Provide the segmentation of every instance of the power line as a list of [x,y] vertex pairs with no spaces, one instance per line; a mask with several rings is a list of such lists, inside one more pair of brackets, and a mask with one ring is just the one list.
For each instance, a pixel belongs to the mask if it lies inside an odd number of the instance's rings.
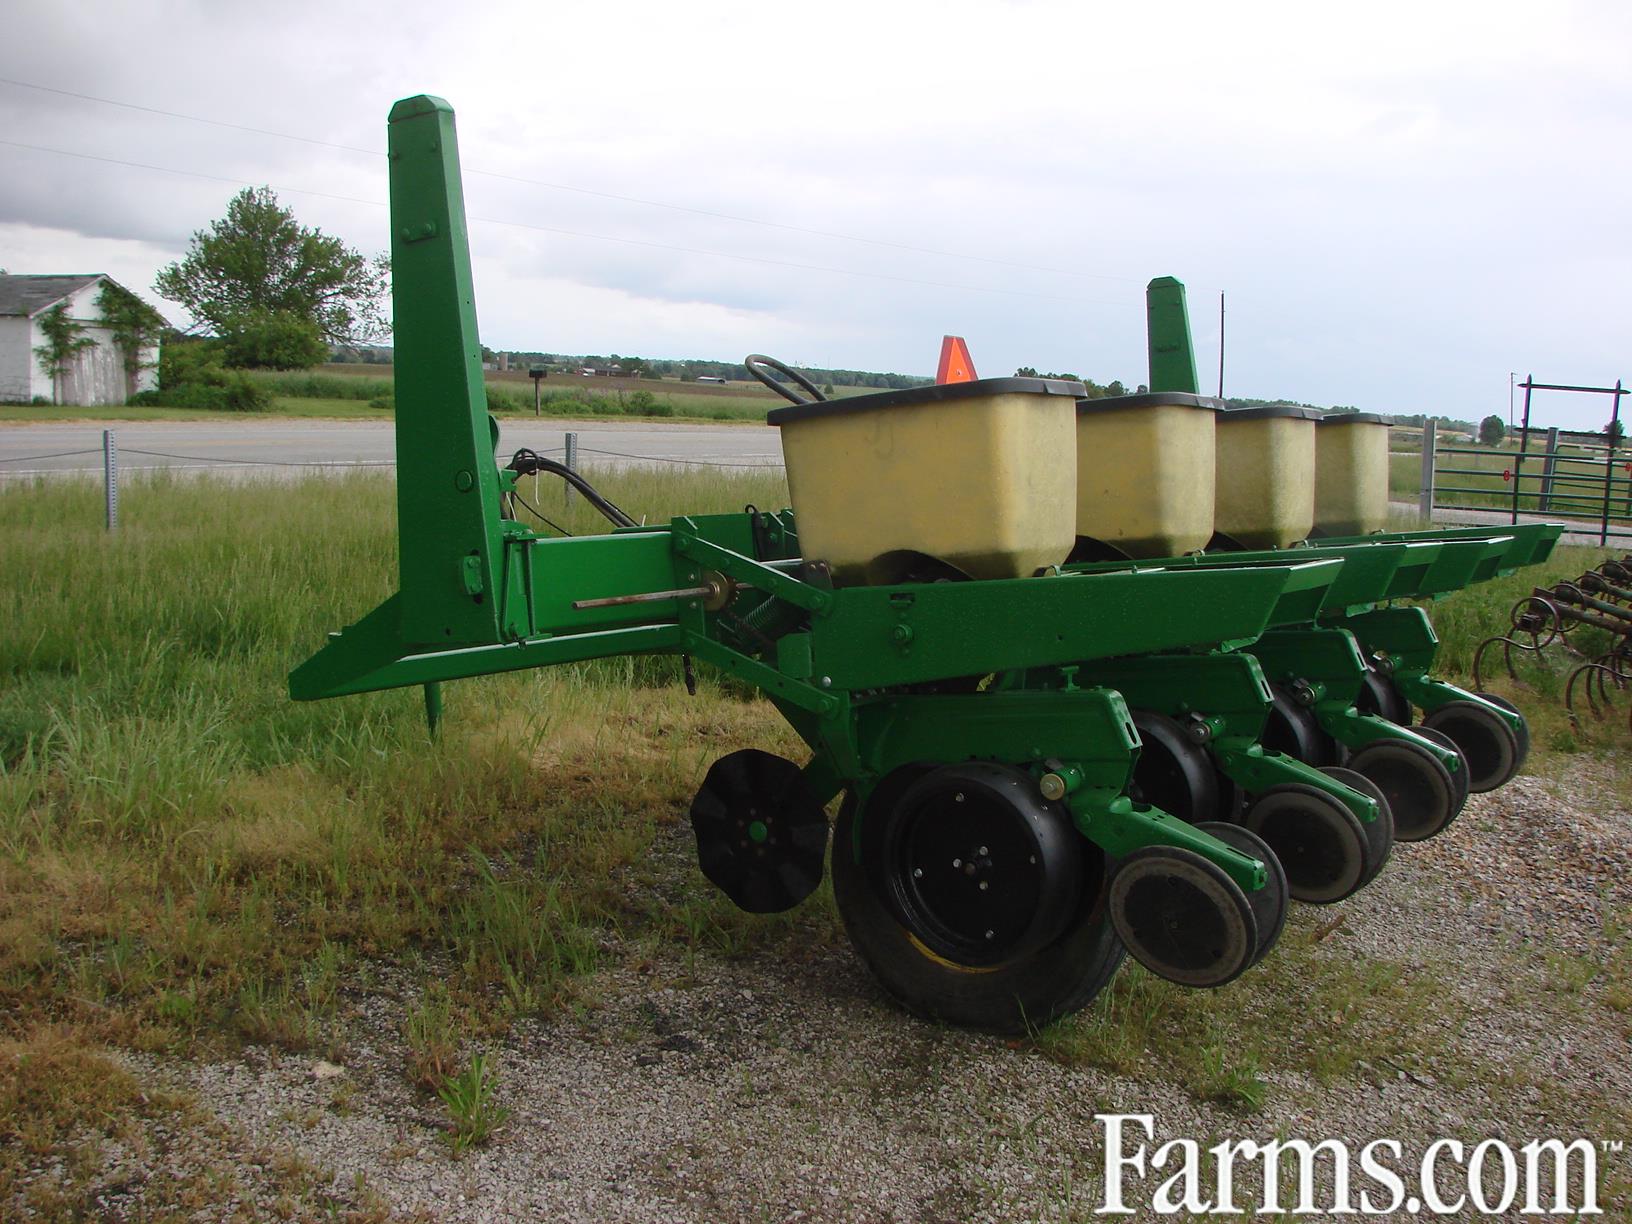
[[[721,220],[825,238],[901,250],[943,258],[950,258],[1041,272],[1052,275],[1127,283],[1141,283],[1137,278],[1067,270],[1046,266],[798,225],[560,183],[468,167],[465,173],[536,187],[674,211]],[[385,156],[383,151],[183,113],[2,77],[0,83],[150,114],[375,157]]]
[[[497,225],[584,239],[623,244],[804,271],[813,271],[943,289],[1024,297],[1082,304],[1121,305],[1104,300],[1045,293],[1028,290],[935,281],[926,279],[719,251],[475,215],[470,215],[470,220]],[[86,153],[0,138],[0,145],[115,165],[242,186],[268,185],[232,177]],[[279,186],[277,191],[388,209],[386,202],[314,190]]]

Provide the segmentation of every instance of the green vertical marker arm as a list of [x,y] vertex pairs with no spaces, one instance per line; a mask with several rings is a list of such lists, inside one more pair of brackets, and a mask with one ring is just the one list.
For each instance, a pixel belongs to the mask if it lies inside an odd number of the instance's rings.
[[399,101],[391,110],[388,139],[392,238],[400,586],[400,635],[407,647],[483,645],[500,642],[500,498],[484,386],[453,110],[444,100],[424,95]]
[[1153,279],[1147,286],[1147,336],[1150,392],[1200,393],[1188,318],[1184,284],[1173,276]]

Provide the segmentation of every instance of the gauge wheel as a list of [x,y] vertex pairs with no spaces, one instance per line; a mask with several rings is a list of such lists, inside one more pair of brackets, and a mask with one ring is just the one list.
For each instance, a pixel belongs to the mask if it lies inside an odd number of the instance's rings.
[[1154,712],[1136,709],[1131,715],[1142,742],[1127,794],[1137,802],[1147,804],[1192,824],[1217,819],[1220,813],[1220,790],[1214,765],[1206,749],[1194,741],[1176,719]]
[[1278,752],[1315,767],[1340,764],[1341,751],[1336,742],[1322,730],[1313,712],[1301,705],[1282,686],[1271,684],[1272,701],[1260,743],[1265,750]]

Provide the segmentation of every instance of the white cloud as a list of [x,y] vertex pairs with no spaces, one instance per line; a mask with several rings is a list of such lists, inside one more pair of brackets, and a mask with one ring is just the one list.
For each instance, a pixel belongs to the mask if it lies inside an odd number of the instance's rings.
[[[731,357],[755,347],[818,363],[930,371],[943,331],[968,335],[982,373],[1028,364],[1138,382],[1143,362],[1141,287],[1150,276],[1175,273],[1191,284],[1201,366],[1216,363],[1216,290],[1230,292],[1229,389],[1249,394],[1477,416],[1506,409],[1506,372],[1519,366],[1562,381],[1614,380],[1626,352],[1627,207],[1632,96],[1623,68],[1632,38],[1632,10],[1620,4],[1114,5],[1075,2],[746,4],[489,5],[474,13],[416,1],[370,11],[307,3],[114,6],[58,1],[11,5],[1,76],[370,149],[384,149],[383,116],[395,97],[433,91],[458,107],[466,167],[1008,262],[955,259],[467,175],[482,319],[489,340],[529,347]],[[274,185],[301,217],[370,252],[387,244],[385,211],[287,190],[384,199],[383,159],[0,85],[5,139]],[[236,186],[0,146],[0,221],[64,234],[50,266],[79,257],[77,238],[128,241],[152,263],[129,274],[141,286],[222,208]],[[630,240],[626,243],[492,224],[498,220]],[[787,262],[867,272],[867,277],[779,266]]]

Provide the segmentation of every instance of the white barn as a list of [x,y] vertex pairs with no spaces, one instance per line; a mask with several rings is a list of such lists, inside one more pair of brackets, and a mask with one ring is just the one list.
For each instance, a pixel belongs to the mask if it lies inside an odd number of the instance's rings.
[[[0,273],[0,402],[27,403],[39,398],[47,402],[78,405],[122,405],[135,393],[157,387],[158,342],[144,347],[133,376],[111,329],[104,324],[97,299],[107,275],[17,275]],[[74,354],[57,377],[35,351],[49,343],[41,327],[43,315],[63,303],[67,316],[80,326],[79,336],[92,342]]]

